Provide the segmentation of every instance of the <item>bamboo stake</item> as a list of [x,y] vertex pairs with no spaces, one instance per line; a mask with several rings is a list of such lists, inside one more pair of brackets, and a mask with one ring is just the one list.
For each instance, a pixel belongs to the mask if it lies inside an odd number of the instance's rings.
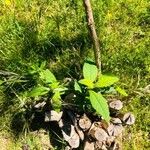
[[100,50],[100,46],[96,31],[95,26],[93,15],[92,9],[91,5],[90,0],[83,0],[84,5],[86,14],[87,21],[89,29],[91,36],[93,42],[94,48],[95,61],[98,68],[101,73],[101,59]]

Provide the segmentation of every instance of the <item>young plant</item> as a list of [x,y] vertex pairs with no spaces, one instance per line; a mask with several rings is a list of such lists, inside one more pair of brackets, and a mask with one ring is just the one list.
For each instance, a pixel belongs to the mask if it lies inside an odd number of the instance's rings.
[[[125,96],[127,96],[127,94],[124,90],[119,87],[115,87],[115,83],[117,83],[119,79],[118,78],[114,76],[106,75],[101,74],[95,64],[94,64],[90,62],[89,63],[85,63],[83,66],[83,79],[79,80],[80,81],[75,81],[74,85],[75,93],[80,93],[79,95],[83,97],[79,97],[80,102],[78,104],[83,107],[87,108],[91,110],[91,106],[93,111],[94,108],[97,114],[102,116],[102,118],[109,122],[110,118],[109,109],[108,107],[107,100],[104,98],[103,93],[109,93],[112,91],[117,91],[121,94]],[[51,105],[54,110],[59,111],[61,111],[60,110],[62,106],[62,100],[61,98],[63,94],[67,94],[69,93],[67,92],[74,92],[69,88],[71,87],[66,88],[62,82],[62,84],[58,81],[54,75],[49,69],[45,69],[45,62],[43,62],[39,67],[35,65],[30,67],[29,71],[29,75],[31,75],[32,76],[28,83],[32,83],[32,77],[37,82],[33,82],[34,87],[21,92],[15,94],[18,98],[20,102],[20,107],[23,108],[29,102],[34,103],[33,100],[36,101],[46,97],[51,100]],[[0,85],[5,83],[7,81],[0,80]],[[69,102],[73,104],[73,101]],[[83,101],[80,100],[83,98]]]
[[[97,114],[102,116],[102,118],[108,122],[110,120],[110,116],[109,109],[107,101],[103,96],[102,93],[108,91],[109,88],[117,82],[119,81],[119,78],[114,76],[107,75],[103,75],[99,73],[98,68],[92,63],[85,63],[83,67],[83,79],[82,79],[78,81],[79,82],[75,81],[74,86],[75,90],[85,95],[90,102],[91,106],[94,108]],[[116,91],[118,91],[122,94],[127,95],[124,90],[118,87],[117,86]]]
[[41,84],[39,84],[32,89],[28,94],[28,97],[32,97],[35,98],[40,96],[49,95],[47,94],[51,95],[51,103],[54,110],[59,111],[60,111],[61,107],[61,95],[64,94],[65,90],[67,90],[67,88],[65,87],[57,81],[55,77],[51,71],[47,69],[45,70],[43,69],[38,72],[39,76],[39,80],[42,82],[38,82]]

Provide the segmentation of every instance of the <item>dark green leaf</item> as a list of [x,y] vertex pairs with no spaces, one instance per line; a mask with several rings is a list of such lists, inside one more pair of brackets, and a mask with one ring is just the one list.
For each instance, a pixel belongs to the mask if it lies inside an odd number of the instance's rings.
[[92,64],[86,63],[85,63],[83,67],[83,74],[84,78],[92,81],[92,82],[96,80],[98,74],[98,70],[96,66]]
[[96,111],[96,112],[102,116],[106,121],[109,121],[110,119],[109,108],[108,107],[107,100],[99,93],[97,93],[93,91],[89,91],[90,97],[90,101],[92,105],[92,106]]
[[40,66],[40,70],[43,70],[44,69],[46,65],[46,61],[43,61]]

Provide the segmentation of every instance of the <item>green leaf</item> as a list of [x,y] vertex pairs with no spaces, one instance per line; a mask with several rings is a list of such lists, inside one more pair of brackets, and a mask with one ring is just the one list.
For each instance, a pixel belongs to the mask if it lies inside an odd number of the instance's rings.
[[95,87],[100,87],[98,88],[106,87],[110,86],[119,81],[119,78],[114,76],[106,75],[100,75],[97,82],[95,83]]
[[75,91],[79,91],[81,94],[82,92],[81,88],[77,81],[75,81],[74,86]]
[[51,88],[53,90],[59,87],[59,85],[60,87],[59,82],[55,82],[49,85]]
[[1,85],[5,82],[3,80],[0,80],[0,85]]
[[83,74],[84,78],[92,81],[92,82],[96,80],[98,74],[98,70],[96,66],[92,64],[86,63],[84,63],[83,70]]
[[28,68],[28,72],[31,74],[34,74],[39,72],[39,68],[37,64],[34,64],[30,65],[32,64],[28,65],[31,67]]
[[62,103],[61,104],[61,99],[60,92],[56,91],[58,92],[55,92],[52,98],[52,105],[54,110],[58,112],[60,111]]
[[57,81],[55,77],[51,71],[47,69],[45,70],[44,70],[40,73],[40,77],[44,82],[48,83],[52,83]]
[[46,65],[46,61],[43,61],[40,66],[40,70],[43,70],[44,69]]
[[68,88],[64,87],[59,87],[55,89],[54,88],[54,92],[62,92],[68,90]]
[[92,105],[92,106],[96,111],[96,112],[102,116],[106,121],[109,121],[110,119],[109,109],[108,106],[107,101],[100,93],[96,93],[96,92],[90,90],[89,92],[90,96],[90,101]]
[[86,79],[82,79],[78,81],[79,83],[84,85],[88,87],[89,89],[93,89],[94,85],[94,83],[90,80]]
[[119,87],[117,87],[115,88],[117,92],[124,96],[128,96],[128,95],[125,90]]
[[38,87],[36,87],[31,90],[28,95],[30,97],[35,97],[44,95],[48,93],[50,89],[46,87],[40,86]]

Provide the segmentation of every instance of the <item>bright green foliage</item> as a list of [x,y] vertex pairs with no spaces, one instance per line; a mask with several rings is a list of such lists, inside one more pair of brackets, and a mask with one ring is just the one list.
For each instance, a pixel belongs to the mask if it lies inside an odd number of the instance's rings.
[[68,89],[59,83],[56,79],[54,75],[50,70],[42,68],[41,66],[38,72],[37,72],[39,75],[39,79],[36,79],[40,81],[41,80],[42,82],[35,87],[28,93],[28,97],[32,97],[37,99],[38,98],[40,99],[41,96],[46,96],[48,93],[53,95],[52,97],[52,101],[51,103],[54,110],[59,111],[60,111],[61,107],[61,95],[65,93],[66,89],[67,91]]
[[60,87],[54,89],[54,92],[63,92],[69,89],[62,86],[58,86]]
[[99,93],[97,93],[93,91],[89,91],[90,97],[89,96],[90,100],[90,101],[93,107],[96,111],[96,112],[102,116],[103,118],[104,119],[108,122],[110,119],[109,108],[108,107],[107,100]]
[[128,96],[128,95],[125,90],[117,86],[116,88],[115,88],[117,92],[124,96]]
[[50,89],[42,86],[38,86],[40,87],[36,87],[31,90],[28,95],[30,97],[36,97],[44,95],[48,93]]
[[52,90],[53,90],[57,88],[58,88],[60,83],[59,82],[55,82],[50,84],[49,85]]
[[75,91],[78,91],[82,93],[82,91],[80,86],[77,81],[75,81],[74,86]]
[[47,70],[42,70],[40,74],[40,78],[46,83],[52,83],[57,81],[55,77],[51,72],[50,70],[46,69]]
[[99,88],[111,86],[112,85],[119,81],[119,78],[114,76],[106,75],[101,75],[98,77],[98,81],[95,83],[95,87],[101,87]]
[[90,89],[94,88],[94,85],[92,81],[88,79],[82,79],[78,81],[79,83],[84,85],[88,87]]
[[55,91],[55,92],[52,98],[52,105],[54,110],[58,112],[60,111],[61,105],[62,105],[61,100],[60,92],[59,91]]
[[[82,93],[82,91],[87,91],[92,107],[96,110],[97,114],[101,115],[106,121],[109,121],[110,116],[109,115],[109,111],[107,101],[100,93],[102,88],[109,88],[119,80],[118,78],[114,76],[102,75],[101,74],[98,76],[98,69],[97,69],[96,65],[91,64],[89,63],[85,63],[83,66],[83,73],[84,79],[79,80],[78,83],[75,80],[75,84],[74,88]],[[95,88],[99,90],[99,93],[94,92],[96,91]],[[109,90],[108,92],[106,89],[105,93],[107,93],[112,92]],[[84,96],[86,97],[86,95],[84,92]],[[98,79],[97,81],[97,75],[98,77]],[[81,88],[80,86],[79,84],[81,84]],[[83,85],[85,86],[82,86]]]
[[44,69],[46,66],[46,61],[43,61],[40,65],[40,66],[37,64],[31,64],[27,67],[29,67],[28,70],[29,74],[34,74],[38,73],[42,71],[44,71]]
[[98,70],[96,66],[92,64],[88,63],[84,63],[83,69],[83,73],[84,79],[91,80],[92,82],[96,80],[98,74]]
[[87,86],[89,89],[93,89],[94,87],[94,83],[93,83],[97,78],[98,73],[98,69],[97,69],[96,65],[88,63],[84,63],[83,68],[83,75],[84,79],[79,80],[78,82],[83,85]]

